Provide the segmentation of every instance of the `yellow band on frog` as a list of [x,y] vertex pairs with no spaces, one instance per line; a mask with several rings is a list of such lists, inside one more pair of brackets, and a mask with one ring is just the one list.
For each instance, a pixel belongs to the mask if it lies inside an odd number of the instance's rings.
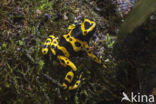
[[71,36],[71,32],[72,32],[71,30],[68,34],[64,35],[63,36],[67,42],[69,42],[72,46],[74,51],[77,52],[81,50],[82,50],[83,45],[83,41],[77,39]]
[[57,56],[57,57],[61,64],[62,65],[65,67],[67,66],[71,67],[73,71],[76,71],[77,69],[73,62],[70,61],[67,57],[63,56]]
[[65,88],[63,89],[67,89],[67,85],[68,84],[64,83],[61,85]]
[[68,26],[68,30],[72,30],[76,27],[75,24],[72,24]]
[[[81,24],[81,28],[83,36],[85,36],[95,28],[96,24],[94,21],[90,21],[89,19],[84,19],[84,22]],[[87,29],[85,27],[85,22],[87,22],[92,26]]]
[[42,54],[44,54],[44,55],[48,53],[49,47],[50,46],[52,41],[51,38],[48,37],[44,43],[43,46],[44,44],[44,48],[42,48]]
[[101,64],[101,59],[100,59],[95,55],[92,53],[91,52],[90,48],[88,44],[89,43],[84,42],[84,47],[86,48],[86,52],[88,56],[96,62],[100,64]]
[[77,80],[75,84],[73,86],[69,86],[69,90],[73,90],[79,87],[79,86],[81,82],[81,80]]
[[58,50],[62,51],[63,54],[67,57],[71,56],[70,55],[66,48],[62,46],[60,46],[57,40],[54,36],[50,36],[53,37],[53,41],[51,43],[51,50],[54,56],[55,55],[56,55],[55,47],[56,48],[57,46]]
[[67,73],[65,77],[65,80],[69,82],[67,83],[71,83],[74,77],[74,73],[71,71]]

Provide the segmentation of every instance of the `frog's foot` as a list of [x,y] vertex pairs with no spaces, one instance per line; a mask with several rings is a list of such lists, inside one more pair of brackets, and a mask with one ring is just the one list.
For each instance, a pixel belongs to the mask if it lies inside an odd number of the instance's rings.
[[82,74],[82,72],[80,75],[78,80],[76,80],[76,82],[72,85],[69,84],[72,82],[72,81],[74,77],[74,74],[71,70],[70,73],[69,71],[65,77],[65,82],[63,82],[62,87],[63,85],[64,89],[73,90],[77,89],[79,86],[81,82]]
[[91,52],[90,48],[88,44],[89,43],[84,43],[84,47],[86,48],[86,52],[89,57],[96,62],[100,64],[101,64],[101,59],[99,59],[95,54],[94,56],[93,52]]

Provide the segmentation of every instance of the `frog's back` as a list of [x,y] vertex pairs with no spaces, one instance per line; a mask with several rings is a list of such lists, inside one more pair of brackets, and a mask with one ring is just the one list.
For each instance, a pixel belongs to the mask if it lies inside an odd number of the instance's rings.
[[[59,43],[60,46],[65,47],[68,52],[69,53],[71,57],[76,56],[81,56],[83,53],[82,49],[81,49],[77,51],[74,50],[75,46],[71,44],[71,43],[66,40],[68,39],[64,39],[66,38],[62,36]],[[78,42],[77,44],[79,44]],[[72,40],[71,39],[71,41],[72,41]]]

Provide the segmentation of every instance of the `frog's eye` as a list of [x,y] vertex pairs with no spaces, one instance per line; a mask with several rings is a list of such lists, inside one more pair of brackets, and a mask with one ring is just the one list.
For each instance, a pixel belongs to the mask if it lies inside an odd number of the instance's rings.
[[48,48],[43,48],[42,50],[42,54],[44,54],[44,55],[48,53]]

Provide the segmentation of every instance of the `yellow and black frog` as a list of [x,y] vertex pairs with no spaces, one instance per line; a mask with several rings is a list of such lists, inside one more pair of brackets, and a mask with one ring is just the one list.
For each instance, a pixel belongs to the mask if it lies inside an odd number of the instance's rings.
[[49,53],[53,53],[51,54],[56,57],[62,66],[71,68],[71,70],[66,74],[65,79],[65,80],[62,85],[64,89],[73,90],[77,88],[80,84],[82,75],[80,75],[78,80],[72,85],[71,86],[71,81],[72,83],[74,77],[74,73],[77,71],[77,67],[75,65],[70,59],[72,57],[76,56],[80,56],[80,53],[85,52],[86,52],[88,56],[96,62],[100,64],[101,64],[101,60],[98,58],[92,53],[88,44],[90,39],[95,31],[96,27],[96,23],[95,22],[88,19],[84,19],[84,21],[80,24],[73,24],[68,27],[69,31],[69,33],[62,36],[58,42],[58,40],[54,35],[50,35],[46,40],[44,44],[44,46],[42,50],[42,53],[45,55]]

